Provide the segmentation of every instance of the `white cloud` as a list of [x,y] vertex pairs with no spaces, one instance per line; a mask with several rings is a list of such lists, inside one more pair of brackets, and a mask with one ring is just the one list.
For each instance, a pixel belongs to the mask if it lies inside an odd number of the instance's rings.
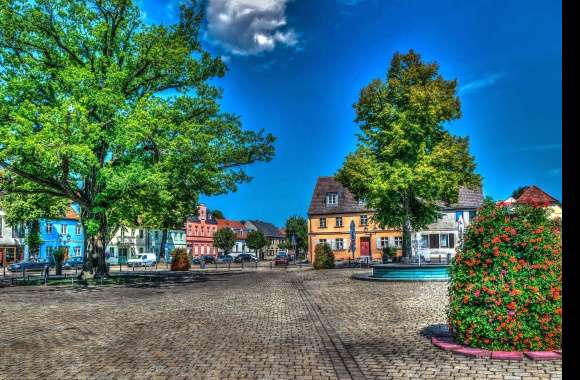
[[494,73],[478,79],[472,81],[460,87],[459,92],[464,93],[473,92],[479,89],[491,86],[496,83],[500,79],[506,75],[503,73]]
[[294,46],[298,44],[298,38],[293,29],[288,28],[285,13],[287,3],[292,0],[209,0],[207,8],[208,32],[210,39],[218,43],[233,54],[242,55],[250,55],[272,50],[278,45]]

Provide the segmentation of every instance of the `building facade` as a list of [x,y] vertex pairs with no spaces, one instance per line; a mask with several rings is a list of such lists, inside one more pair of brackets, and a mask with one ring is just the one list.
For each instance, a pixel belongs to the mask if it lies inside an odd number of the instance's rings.
[[188,250],[192,256],[197,257],[204,255],[212,255],[216,257],[218,256],[218,252],[217,248],[213,246],[213,234],[217,231],[218,225],[217,220],[208,212],[207,207],[203,204],[198,205],[198,212],[197,216],[187,218],[186,223],[186,245]]
[[[315,249],[318,244],[327,243],[333,251],[336,260],[346,260],[350,259],[381,260],[383,248],[390,246],[396,247],[399,255],[401,254],[402,242],[402,231],[395,229],[382,229],[372,221],[373,211],[367,207],[365,203],[357,200],[352,193],[332,177],[319,177],[314,190],[308,213],[308,260],[313,263],[315,256]],[[351,223],[354,223],[355,238],[354,255],[350,249],[351,245]]]
[[516,199],[511,197],[507,199],[504,203],[524,203],[544,205],[550,212],[550,219],[562,221],[562,206],[560,201],[545,192],[540,188],[534,185],[525,187],[521,193]]
[[[234,257],[244,253],[256,254],[254,250],[248,248],[246,243],[247,235],[248,231],[244,224],[238,221],[229,220],[221,219],[217,219],[218,225],[218,230],[224,228],[229,228],[235,233],[236,237],[236,242],[229,254]],[[221,249],[218,249],[220,255],[224,253]]]
[[449,205],[441,204],[440,218],[434,223],[428,225],[426,229],[421,231],[415,232],[412,237],[413,254],[421,256],[426,261],[437,261],[445,260],[454,256],[457,248],[462,243],[463,233],[477,213],[477,209],[483,205],[483,194],[481,188],[473,189],[462,187],[459,190],[457,203]]
[[22,260],[24,256],[24,234],[21,228],[14,228],[7,224],[4,210],[0,208],[0,266],[6,266],[14,262]]
[[[84,257],[84,232],[80,221],[78,204],[71,204],[68,209],[64,217],[59,219],[41,219],[39,223],[40,225],[40,236],[42,241],[39,248],[39,259],[52,260],[52,254],[57,251],[60,247],[64,247],[65,253],[65,259],[75,257]],[[25,249],[26,260],[35,258],[28,254],[28,249]]]
[[285,235],[281,231],[281,230],[274,225],[270,223],[257,220],[251,220],[244,223],[245,228],[249,231],[261,231],[267,240],[268,241],[268,245],[258,253],[258,258],[261,260],[270,260],[274,259],[280,250],[280,245],[285,239]]

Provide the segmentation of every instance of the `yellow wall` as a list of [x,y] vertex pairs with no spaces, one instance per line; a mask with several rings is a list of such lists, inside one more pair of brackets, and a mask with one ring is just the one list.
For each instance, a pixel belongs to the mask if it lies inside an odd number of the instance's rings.
[[[402,231],[394,229],[386,230],[380,229],[376,224],[369,222],[368,226],[360,225],[360,215],[367,215],[370,220],[372,214],[358,213],[353,213],[349,214],[319,215],[309,216],[308,226],[309,230],[309,261],[314,262],[314,251],[318,243],[319,239],[328,239],[326,240],[341,238],[346,242],[343,250],[334,250],[335,260],[346,260],[352,257],[352,252],[349,251],[350,241],[350,223],[354,218],[356,229],[356,235],[355,258],[360,257],[360,237],[370,237],[370,248],[372,259],[381,259],[382,255],[382,251],[377,248],[377,239],[384,237],[402,237]],[[336,217],[342,217],[342,227],[336,227]],[[320,218],[326,218],[326,228],[320,228]],[[401,255],[401,250],[397,253]]]

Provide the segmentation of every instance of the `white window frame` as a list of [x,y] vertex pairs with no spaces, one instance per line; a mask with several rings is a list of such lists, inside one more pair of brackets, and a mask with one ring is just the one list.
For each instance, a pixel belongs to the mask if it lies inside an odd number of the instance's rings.
[[326,218],[319,218],[319,228],[324,229],[322,228],[327,228]]
[[380,248],[385,248],[389,246],[389,238],[384,236],[379,238],[380,244]]
[[77,224],[75,227],[76,236],[77,235],[81,235],[82,227],[80,224]]
[[[361,215],[360,218],[360,225],[363,226],[367,226],[368,224],[368,215],[364,214],[366,215]],[[364,218],[364,224],[363,221],[363,216]]]
[[74,251],[75,257],[77,257],[81,256],[81,248],[79,246],[75,246],[73,249]]
[[[341,217],[336,217],[335,220],[335,227],[343,227],[343,218]],[[339,222],[340,220],[340,224]]]
[[53,231],[53,224],[51,223],[47,223],[46,226],[46,232],[47,234],[51,234]]
[[338,205],[338,193],[334,192],[328,192],[330,193],[326,193],[326,205],[329,206],[334,206]]
[[319,243],[317,244],[323,244],[327,243],[327,239],[319,239]]
[[61,235],[66,235],[67,233],[67,229],[68,231],[67,225],[63,223],[62,225],[61,223]]
[[[439,234],[439,248],[449,248],[449,234],[447,233],[441,233],[443,234]],[[446,243],[444,245],[443,242],[443,238],[445,238]]]
[[344,239],[342,238],[338,238],[336,239],[335,240],[335,244],[336,250],[344,250]]
[[403,237],[401,236],[398,236],[394,237],[394,246],[397,248],[402,248],[403,246]]

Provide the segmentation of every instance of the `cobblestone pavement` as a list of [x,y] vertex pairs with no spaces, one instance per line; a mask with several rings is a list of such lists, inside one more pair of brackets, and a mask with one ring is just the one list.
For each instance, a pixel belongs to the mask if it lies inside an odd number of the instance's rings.
[[287,270],[281,269],[210,277],[210,281],[197,283],[107,287],[93,289],[18,287],[0,289],[0,379],[48,378],[52,379],[101,378],[161,379],[166,378],[225,379],[560,379],[562,362],[498,361],[461,357],[435,348],[421,333],[423,328],[445,322],[446,283],[379,283],[351,280],[354,270],[314,271],[310,270]]

